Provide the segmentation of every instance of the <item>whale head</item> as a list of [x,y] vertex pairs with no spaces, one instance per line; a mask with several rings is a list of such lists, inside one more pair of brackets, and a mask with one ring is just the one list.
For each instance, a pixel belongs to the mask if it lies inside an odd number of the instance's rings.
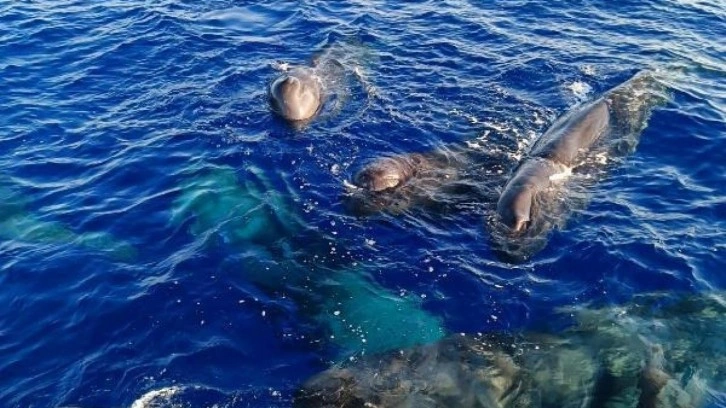
[[352,212],[359,215],[371,215],[384,210],[396,213],[406,210],[411,205],[412,200],[409,181],[417,175],[425,159],[418,154],[412,154],[379,158],[365,166],[354,175],[351,182],[345,181],[344,185],[346,192],[345,197],[346,207]]
[[516,190],[509,190],[504,193],[497,204],[497,212],[502,223],[509,228],[512,234],[520,234],[524,232],[529,228],[531,221],[531,214],[534,197],[534,192],[532,188],[525,188]]
[[380,192],[394,189],[401,186],[416,175],[418,169],[421,163],[421,158],[416,155],[408,155],[406,156],[396,156],[380,158],[369,164],[362,169],[354,176],[353,183],[358,187],[371,192]]
[[538,159],[530,159],[521,164],[505,187],[497,203],[495,216],[491,225],[491,230],[494,247],[501,257],[509,262],[520,262],[524,261],[544,247],[549,233],[555,225],[553,222],[558,220],[561,212],[558,208],[559,203],[559,191],[551,180],[551,176],[562,173],[563,166],[546,160]]
[[321,81],[311,69],[297,69],[286,73],[275,80],[270,87],[270,102],[274,111],[288,121],[302,121],[310,119],[315,116],[320,109],[322,104],[322,90]]

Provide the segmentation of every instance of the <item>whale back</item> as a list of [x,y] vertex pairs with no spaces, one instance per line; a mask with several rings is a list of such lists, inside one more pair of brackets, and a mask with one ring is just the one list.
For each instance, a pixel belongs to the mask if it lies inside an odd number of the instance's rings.
[[654,108],[667,102],[669,97],[667,88],[655,78],[654,73],[648,72],[641,72],[630,80],[608,92],[605,97],[611,113],[611,131],[614,141],[619,143],[616,147],[625,146],[625,148],[612,152],[619,155],[630,154],[635,149],[640,135],[646,127]]
[[629,153],[633,150],[639,136],[646,126],[653,108],[667,101],[664,86],[659,83],[651,72],[641,72],[626,82],[606,92],[604,96],[571,112],[555,122],[535,144],[531,150],[530,155],[555,161],[573,167],[600,141],[607,138],[607,142],[626,142],[629,147],[625,153]]
[[557,121],[541,138],[534,146],[531,153],[532,156],[540,157],[555,161],[559,163],[571,166],[591,148],[608,130],[610,121],[610,114],[607,102],[603,99],[599,99],[594,102],[588,104]]
[[[552,229],[563,226],[569,212],[583,208],[587,203],[587,196],[582,191],[590,183],[592,166],[599,172],[613,158],[620,158],[633,151],[642,132],[645,128],[653,108],[669,100],[665,88],[650,72],[643,72],[609,91],[602,97],[571,112],[555,122],[535,144],[527,157],[514,172],[505,187],[497,205],[497,218],[492,226],[492,239],[507,259],[524,260],[545,246],[547,233]],[[564,175],[587,173],[587,177],[565,178],[557,176],[564,171]],[[551,182],[557,179],[569,180],[558,188]]]

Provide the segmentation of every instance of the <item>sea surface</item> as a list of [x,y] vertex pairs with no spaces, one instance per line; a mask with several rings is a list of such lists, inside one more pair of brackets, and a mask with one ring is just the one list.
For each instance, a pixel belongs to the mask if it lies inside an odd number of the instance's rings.
[[[664,292],[677,296],[726,291],[726,3],[718,0],[561,1],[189,1],[38,1],[0,1],[0,407],[288,407],[299,384],[337,361],[437,339],[448,333],[530,330],[559,319],[556,309],[581,305],[603,307],[626,304],[638,293]],[[491,181],[502,187],[516,162],[556,118],[644,70],[661,71],[671,99],[654,111],[634,153],[612,167],[589,191],[588,206],[570,217],[565,228],[553,232],[545,248],[524,263],[510,264],[493,252],[486,224],[496,198],[471,199],[444,213],[417,210],[358,217],[342,205],[343,185],[365,162],[384,154],[428,151],[450,145],[502,151],[511,161],[491,166]],[[303,128],[291,128],[269,111],[267,87],[285,66],[304,65],[326,51],[335,55],[345,70],[320,116]]]

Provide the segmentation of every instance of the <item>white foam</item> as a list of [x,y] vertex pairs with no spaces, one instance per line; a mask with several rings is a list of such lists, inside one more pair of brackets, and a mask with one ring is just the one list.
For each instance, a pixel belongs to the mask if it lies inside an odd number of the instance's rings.
[[585,65],[580,68],[580,69],[583,74],[591,76],[595,76],[596,75],[596,71],[594,67],[591,65]]
[[577,98],[582,99],[586,97],[592,90],[591,86],[584,82],[580,81],[576,81],[567,86],[567,87]]
[[450,113],[457,116],[463,117],[468,120],[471,124],[476,124],[480,123],[480,121],[477,117],[472,114],[459,110],[455,108],[455,109],[450,110],[449,113]]
[[484,122],[483,121],[483,125],[492,129],[496,131],[503,132],[511,129],[511,127],[506,124],[502,124],[488,121]]
[[566,180],[572,173],[572,169],[569,167],[565,167],[562,172],[551,175],[549,178],[550,181],[555,182]]
[[179,386],[170,386],[172,387],[167,387],[157,390],[153,390],[148,392],[132,403],[131,408],[160,408],[166,406],[163,404],[170,402],[169,399],[183,391],[183,388]]
[[274,69],[281,71],[286,72],[288,71],[290,67],[289,63],[276,61],[271,64],[273,69]]
[[600,164],[604,165],[607,164],[608,160],[608,158],[607,153],[603,152],[604,153],[600,153],[594,156],[595,161]]
[[353,192],[356,191],[361,190],[361,187],[355,185],[347,180],[343,180],[343,184],[345,189],[349,192]]

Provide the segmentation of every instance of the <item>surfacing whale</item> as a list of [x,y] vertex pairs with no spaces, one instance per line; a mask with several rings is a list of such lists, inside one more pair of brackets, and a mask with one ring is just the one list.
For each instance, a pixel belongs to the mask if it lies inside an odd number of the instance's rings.
[[607,92],[601,98],[573,110],[556,121],[534,145],[527,156],[515,170],[506,185],[497,203],[495,222],[492,226],[492,236],[496,248],[508,258],[515,261],[526,259],[544,247],[548,233],[555,227],[562,225],[567,215],[573,208],[584,207],[584,199],[578,202],[569,191],[583,187],[571,182],[570,175],[582,168],[593,166],[602,168],[607,160],[598,161],[597,156],[607,157],[622,156],[633,151],[654,107],[665,100],[663,87],[650,72],[641,72],[626,82]]
[[491,153],[475,151],[464,146],[453,145],[439,148],[428,152],[385,155],[373,159],[364,164],[353,176],[351,181],[344,181],[345,194],[344,202],[348,211],[356,215],[371,215],[382,212],[396,214],[415,209],[441,213],[456,209],[459,205],[475,201],[492,201],[496,199],[496,187],[499,181],[489,177],[484,180],[486,166],[482,164],[499,160]]
[[315,116],[322,107],[324,94],[322,80],[313,67],[308,67],[302,66],[291,69],[273,81],[269,88],[270,103],[274,112],[278,114],[287,121],[295,122],[308,120]]
[[364,74],[365,70],[360,64],[365,63],[365,48],[356,42],[345,41],[329,44],[313,56],[308,64],[290,65],[286,63],[274,63],[273,66],[281,73],[268,85],[268,96],[271,110],[295,128],[301,128],[319,116],[337,115],[351,98],[351,92],[357,89],[356,84],[360,84],[363,88],[357,91],[372,92],[372,87],[367,81]]

